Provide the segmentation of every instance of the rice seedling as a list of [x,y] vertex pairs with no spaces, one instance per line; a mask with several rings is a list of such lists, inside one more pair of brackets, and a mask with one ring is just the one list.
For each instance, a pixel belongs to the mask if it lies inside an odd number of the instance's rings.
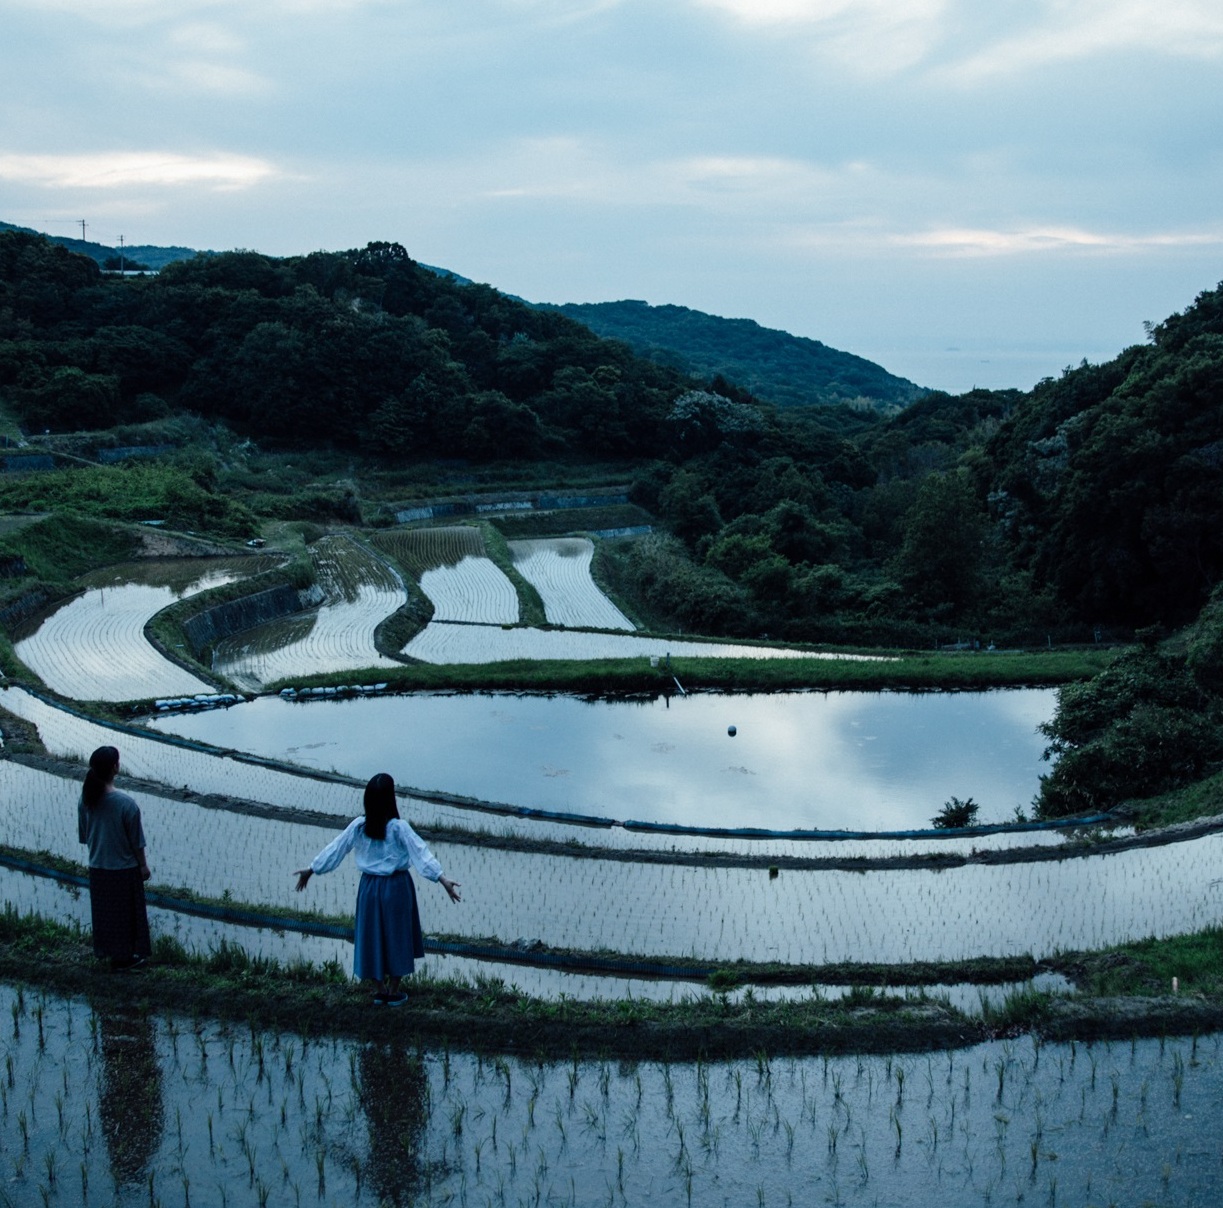
[[311,614],[293,616],[237,634],[218,643],[213,656],[213,668],[236,683],[255,690],[272,681],[303,674],[394,666],[394,662],[379,654],[374,641],[374,629],[406,601],[402,580],[387,564],[349,536],[331,534],[309,547],[319,595],[318,608]]
[[591,578],[590,568],[594,550],[591,541],[585,538],[554,538],[509,542],[516,570],[538,590],[543,601],[547,620],[551,624],[592,628],[633,630],[634,626],[607,598]]
[[155,559],[123,564],[87,575],[80,581],[85,591],[47,616],[32,634],[14,645],[17,656],[54,690],[78,699],[115,701],[213,692],[215,688],[162,656],[146,639],[143,628],[156,613],[177,599],[267,570],[271,560],[264,558]]

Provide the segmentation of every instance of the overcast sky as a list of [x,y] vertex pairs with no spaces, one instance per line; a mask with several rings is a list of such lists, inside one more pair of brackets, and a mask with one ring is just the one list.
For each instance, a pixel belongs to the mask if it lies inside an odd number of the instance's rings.
[[1143,338],[1142,320],[1161,320],[1223,277],[1223,4],[1217,0],[163,0],[0,0],[0,220],[77,236],[85,218],[90,239],[288,254],[398,240],[416,257],[535,301],[597,301],[630,297],[752,319],[867,356],[922,384],[958,391],[975,385],[1024,387],[1081,359],[1104,360]]

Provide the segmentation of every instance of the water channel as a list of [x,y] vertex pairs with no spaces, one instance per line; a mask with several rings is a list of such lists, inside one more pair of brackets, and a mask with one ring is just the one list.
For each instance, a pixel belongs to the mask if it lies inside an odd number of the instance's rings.
[[813,692],[726,695],[696,694],[632,701],[589,700],[564,695],[417,694],[297,703],[270,696],[227,710],[154,719],[156,730],[361,778],[385,769],[402,784],[538,808],[682,825],[882,831],[923,828],[950,797],[973,798],[981,807],[979,822],[1006,822],[1030,806],[1047,766],[1037,726],[1053,714],[1056,692],[1048,688],[963,693]]

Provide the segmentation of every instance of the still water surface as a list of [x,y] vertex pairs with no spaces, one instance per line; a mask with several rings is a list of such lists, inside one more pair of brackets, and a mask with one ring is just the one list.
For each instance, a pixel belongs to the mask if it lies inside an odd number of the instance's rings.
[[1089,1045],[1043,1043],[1024,1036],[933,1054],[819,1056],[688,1063],[543,1059],[280,1033],[139,1009],[103,1009],[27,987],[0,985],[8,1062],[0,1121],[5,1203],[25,1205],[266,1205],[271,1208],[323,1205],[656,1205],[844,1205],[856,1208],[1137,1205],[1216,1206],[1223,1181],[1215,1121],[1223,1088],[1223,1040],[1219,1033]]
[[1030,805],[1046,765],[1037,726],[1054,712],[1055,690],[915,694],[870,692],[695,695],[645,701],[590,701],[570,696],[486,694],[423,694],[300,703],[269,696],[225,711],[155,719],[155,729],[360,778],[386,770],[401,784],[540,808],[648,821],[719,827],[809,828],[884,831],[925,827],[951,795],[980,804],[980,822],[1003,822]]

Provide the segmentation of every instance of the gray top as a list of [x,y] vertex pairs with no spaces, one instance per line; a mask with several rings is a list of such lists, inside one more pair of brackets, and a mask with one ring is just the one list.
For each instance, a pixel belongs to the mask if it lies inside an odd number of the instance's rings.
[[113,788],[108,788],[97,804],[91,808],[86,807],[82,798],[78,806],[78,836],[80,842],[88,845],[90,868],[113,870],[134,868],[140,865],[139,852],[146,846],[139,808],[132,797]]

